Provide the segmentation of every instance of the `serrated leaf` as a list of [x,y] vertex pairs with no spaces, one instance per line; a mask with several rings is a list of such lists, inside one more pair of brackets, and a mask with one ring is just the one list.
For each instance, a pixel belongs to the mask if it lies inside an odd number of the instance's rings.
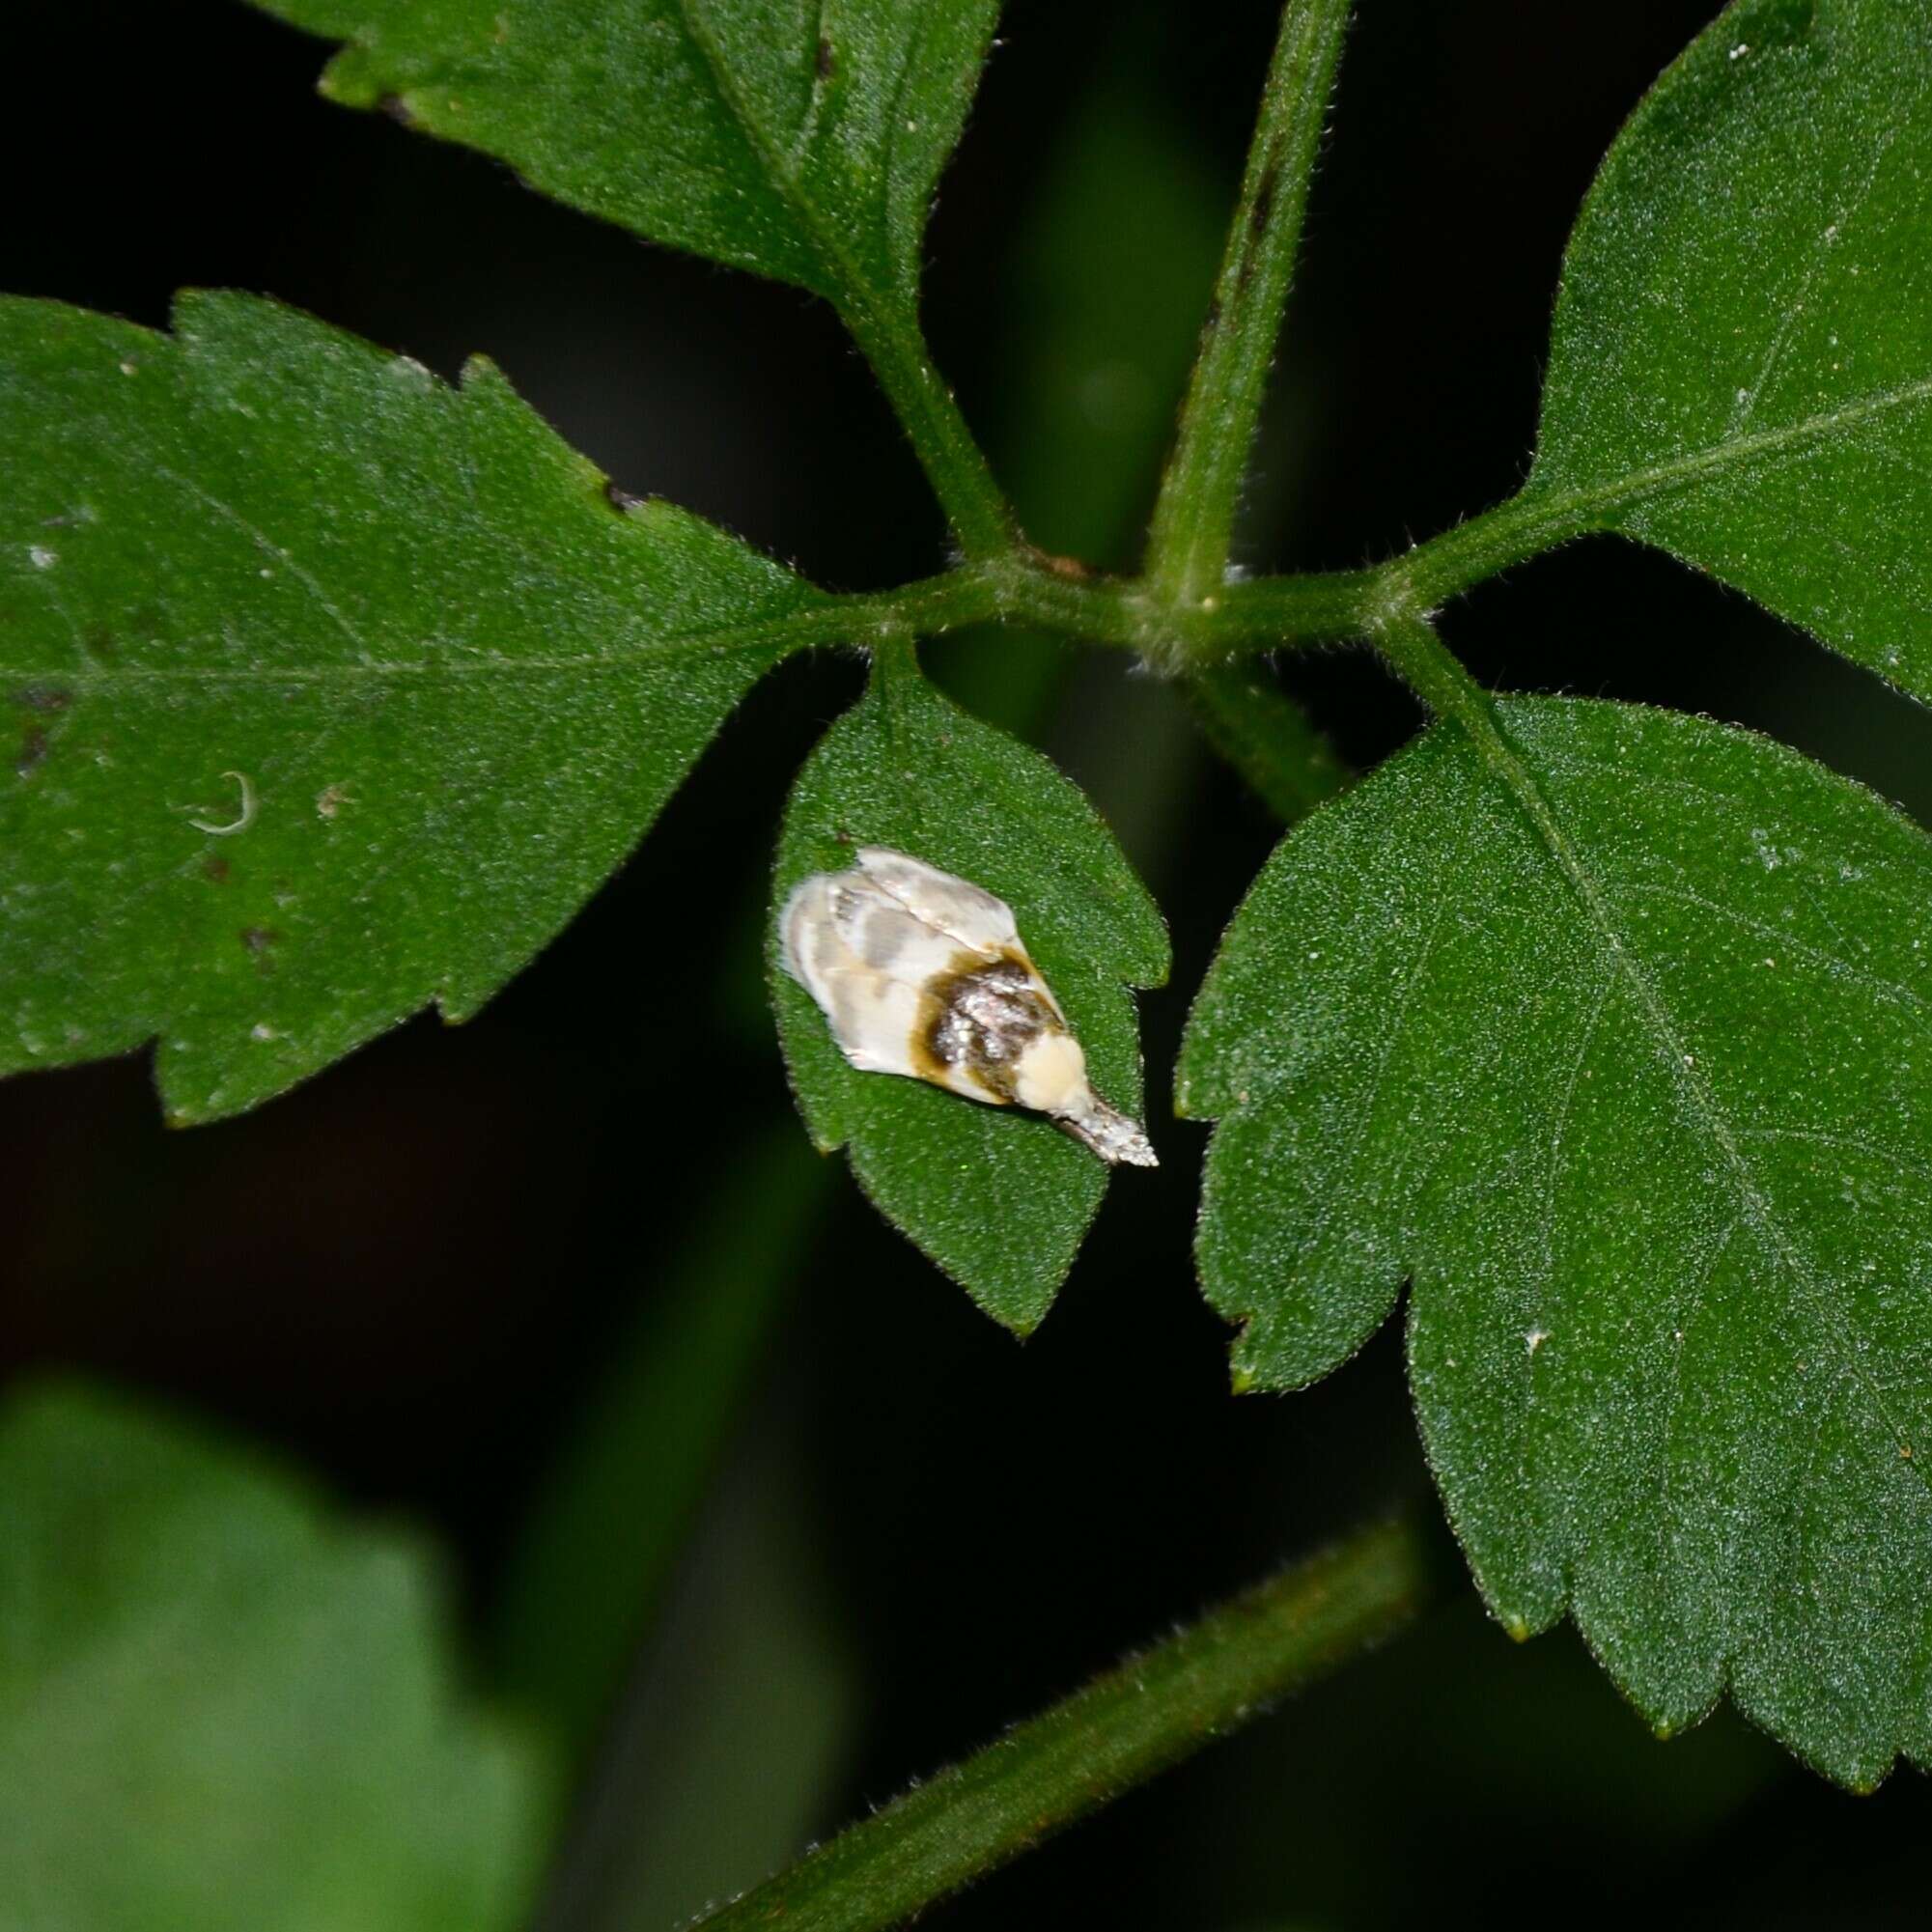
[[1443,725],[1287,837],[1240,911],[1192,1014],[1180,1077],[1184,1110],[1215,1118],[1197,1255],[1210,1300],[1245,1327],[1234,1356],[1245,1382],[1285,1388],[1323,1375],[1362,1343],[1410,1282],[1410,1370],[1423,1436],[1446,1502],[1490,1604],[1520,1634],[1570,1610],[1615,1680],[1660,1728],[1692,1723],[1729,1683],[1743,1710],[1836,1778],[1869,1786],[1900,1751],[1932,1760],[1932,840],[1873,796],[1770,742],[1702,720],[1610,704],[1524,698],[1497,708],[1549,833],[1458,727]]
[[280,306],[242,296],[184,296],[171,336],[44,302],[0,302],[0,723],[14,739],[0,801],[0,1073],[126,1051],[158,1035],[157,1079],[176,1119],[228,1114],[273,1095],[432,1001],[466,1018],[546,943],[630,848],[737,700],[826,601],[777,566],[669,505],[614,506],[597,470],[560,442],[488,365],[472,364],[462,389]]
[[997,14],[996,0],[850,0],[811,7],[790,0],[256,0],[269,12],[319,34],[352,42],[328,68],[323,91],[351,106],[388,106],[412,126],[504,158],[540,190],[650,238],[821,293],[842,305],[886,303],[909,315],[917,294],[920,243],[933,192],[964,121]]
[[528,1751],[457,1698],[446,1626],[422,1552],[408,1541],[342,1526],[277,1473],[187,1429],[90,1391],[65,1387],[14,1398],[0,1423],[0,1918],[35,1932],[278,1932],[329,1925],[373,1932],[509,1932],[528,1901],[546,1824],[545,1779]]
[[775,870],[769,972],[784,1052],[799,1106],[820,1149],[847,1148],[854,1172],[874,1204],[997,1320],[1022,1335],[1039,1324],[1067,1272],[1106,1187],[1106,1166],[1039,1115],[986,1106],[903,1077],[854,1071],[843,1057],[818,1006],[783,969],[776,916],[795,884],[812,873],[849,869],[854,845],[875,844],[905,852],[994,892],[1013,908],[1021,936],[1085,1050],[1095,1091],[1136,1118],[1143,1100],[1137,1020],[1129,986],[1159,986],[1168,971],[1167,937],[1159,911],[1083,795],[1039,753],[962,712],[889,654],[878,660],[865,697],[833,726],[800,772],[788,806]]
[[1524,495],[1581,527],[1620,529],[1713,573],[1908,690],[1932,699],[1932,14],[1919,0],[1739,0],[1664,75],[1616,141],[1589,196],[1570,245],[1556,310],[1537,460]]

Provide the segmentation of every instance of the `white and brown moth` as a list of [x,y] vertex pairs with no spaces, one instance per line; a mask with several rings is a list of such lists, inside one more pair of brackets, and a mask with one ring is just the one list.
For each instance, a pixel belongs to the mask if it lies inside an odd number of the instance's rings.
[[973,883],[885,847],[859,847],[853,870],[812,875],[797,886],[785,905],[781,924],[785,965],[825,1012],[837,1044],[854,1068],[920,1078],[975,1101],[1040,1111],[1109,1163],[1158,1164],[1141,1126],[1098,1098],[1086,1078],[1085,1056],[1050,987],[1027,954],[1007,903]]

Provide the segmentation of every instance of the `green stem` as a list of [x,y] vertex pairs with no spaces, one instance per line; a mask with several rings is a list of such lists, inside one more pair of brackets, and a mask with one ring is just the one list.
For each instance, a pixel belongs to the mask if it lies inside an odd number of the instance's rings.
[[1225,586],[1204,627],[1226,634],[1231,649],[1253,648],[1262,637],[1278,642],[1376,634],[1392,614],[1432,611],[1498,573],[1600,526],[1600,504],[1580,494],[1514,497],[1379,566],[1362,570],[1258,578]]
[[841,313],[850,333],[871,366],[931,484],[965,556],[974,562],[997,558],[1014,551],[1020,541],[1013,515],[947,384],[931,362],[921,338],[856,297],[842,304]]
[[1349,782],[1352,773],[1329,742],[1264,666],[1250,661],[1234,661],[1187,673],[1177,682],[1204,736],[1217,752],[1285,825],[1292,825]]
[[699,1922],[710,1932],[782,1925],[784,1932],[867,1932],[892,1926],[1211,1742],[1260,1716],[1269,1705],[1386,1637],[1416,1614],[1436,1590],[1434,1566],[1420,1527],[1407,1519],[1377,1525],[1229,1602],[845,1832],[774,1879]]
[[1239,497],[1297,257],[1312,172],[1341,47],[1350,0],[1287,0],[1214,299],[1153,519],[1147,565],[1148,577],[1169,600],[1186,605],[1215,594],[1225,574]]
[[1591,505],[1576,498],[1526,499],[1519,496],[1381,565],[1363,570],[1276,576],[1231,583],[1192,604],[1176,604],[1146,579],[1069,575],[1021,547],[892,591],[829,599],[806,613],[782,620],[784,630],[801,641],[870,641],[871,635],[904,630],[936,632],[986,621],[1022,621],[1060,634],[1140,652],[1164,668],[1215,666],[1237,657],[1303,643],[1378,637],[1391,622],[1432,610],[1498,572],[1597,526]]

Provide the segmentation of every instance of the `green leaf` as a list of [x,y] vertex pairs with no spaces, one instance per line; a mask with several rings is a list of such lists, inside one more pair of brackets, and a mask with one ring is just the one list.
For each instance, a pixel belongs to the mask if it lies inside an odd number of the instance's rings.
[[1524,496],[1573,528],[1612,528],[1660,546],[1742,589],[1841,652],[1924,698],[1932,691],[1932,17],[1920,0],[1744,0],[1728,9],[1660,81],[1616,141],[1590,194],[1570,246],[1557,305],[1538,457]]
[[790,800],[776,865],[769,975],[791,1080],[813,1139],[824,1152],[846,1146],[857,1178],[874,1204],[997,1320],[1022,1335],[1042,1320],[1106,1191],[1106,1165],[1040,1116],[981,1105],[913,1079],[852,1069],[811,996],[784,971],[775,917],[795,884],[812,873],[849,869],[854,845],[875,844],[905,852],[994,891],[1013,908],[1021,936],[1085,1050],[1096,1092],[1139,1118],[1142,1091],[1136,1013],[1128,987],[1161,985],[1170,961],[1161,914],[1080,792],[1040,754],[963,713],[886,652],[862,701],[831,729],[801,771]]
[[389,108],[414,126],[504,158],[538,189],[646,237],[810,289],[844,305],[888,303],[910,314],[916,297],[921,238],[937,181],[962,127],[997,14],[996,0],[854,0],[815,8],[788,0],[258,0],[269,12],[318,34],[352,42],[328,67],[323,92],[351,106]]
[[547,1808],[533,1758],[456,1697],[443,1619],[421,1550],[411,1542],[339,1526],[306,1495],[248,1457],[103,1395],[69,1387],[14,1397],[0,1425],[0,1878],[6,1922],[41,1932],[289,1932],[332,1925],[371,1932],[509,1932],[529,1900]]
[[158,1035],[157,1078],[175,1119],[203,1120],[258,1104],[434,1000],[452,1020],[467,1017],[548,940],[634,843],[738,698],[829,601],[714,528],[660,503],[616,507],[595,468],[566,448],[486,364],[472,364],[461,390],[293,312],[250,297],[184,296],[172,337],[48,303],[0,302],[0,728],[12,728],[14,768],[0,791],[0,1073],[126,1051]]
[[1660,1729],[1695,1722],[1728,1682],[1744,1711],[1837,1779],[1867,1787],[1901,1750],[1932,1762],[1932,840],[1871,795],[1770,742],[1701,720],[1610,704],[1521,699],[1497,710],[1534,803],[1445,724],[1286,837],[1239,913],[1192,1014],[1180,1075],[1183,1111],[1215,1118],[1197,1255],[1209,1299],[1245,1328],[1234,1354],[1241,1383],[1287,1388],[1325,1374],[1363,1342],[1410,1282],[1410,1374],[1430,1460],[1485,1595],[1519,1635],[1550,1625],[1567,1608],[1617,1682]]

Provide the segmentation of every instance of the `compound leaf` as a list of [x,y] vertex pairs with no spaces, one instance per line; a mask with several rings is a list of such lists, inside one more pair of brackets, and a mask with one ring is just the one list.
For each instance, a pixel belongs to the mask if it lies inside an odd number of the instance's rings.
[[867,694],[828,733],[800,772],[788,807],[775,872],[769,974],[790,1078],[810,1133],[823,1152],[846,1146],[855,1174],[875,1205],[1001,1323],[1023,1335],[1044,1317],[1106,1190],[1106,1166],[1038,1115],[979,1104],[908,1078],[856,1071],[845,1060],[813,998],[784,971],[777,916],[795,884],[812,873],[848,870],[859,844],[891,847],[988,888],[1013,907],[1020,934],[1084,1048],[1096,1092],[1137,1118],[1143,1102],[1137,1019],[1129,987],[1161,985],[1169,969],[1166,933],[1159,911],[1086,798],[1044,756],[957,709],[889,651],[879,658]]
[[962,126],[997,15],[995,0],[258,0],[268,12],[318,34],[351,42],[328,67],[323,91],[349,105],[387,107],[415,126],[504,158],[538,189],[649,238],[810,289],[847,307],[887,306],[909,316],[916,298],[921,239],[934,188]]
[[506,1932],[521,1921],[545,1838],[547,1778],[528,1750],[457,1696],[448,1630],[422,1552],[411,1542],[340,1526],[280,1475],[181,1427],[92,1391],[64,1387],[13,1398],[0,1427],[0,1876],[7,1922],[42,1932],[292,1932],[328,1924],[376,1932]]
[[1925,699],[1932,692],[1932,14],[1919,0],[1738,0],[1666,73],[1617,139],[1589,196],[1570,245],[1556,310],[1538,456],[1524,496],[1573,528],[1612,528],[1660,546],[1740,588],[1846,655]]
[[1932,840],[1873,796],[1770,742],[1706,721],[1606,703],[1524,699],[1498,705],[1502,733],[1547,812],[1546,830],[1456,725],[1443,725],[1285,838],[1237,917],[1192,1013],[1180,1076],[1183,1111],[1215,1118],[1197,1252],[1208,1296],[1244,1329],[1234,1355],[1243,1382],[1286,1388],[1323,1375],[1362,1343],[1410,1282],[1410,1377],[1430,1459],[1481,1586],[1500,1618],[1524,1635],[1569,1610],[1625,1693],[1662,1729],[1694,1722],[1728,1682],[1745,1711],[1834,1778],[1865,1787],[1902,1751],[1932,1762]]
[[562,444],[488,365],[472,364],[461,389],[284,308],[246,296],[183,296],[172,336],[45,302],[0,302],[0,719],[14,741],[0,802],[0,1073],[126,1051],[158,1035],[157,1078],[173,1117],[194,1121],[238,1110],[276,1093],[432,1001],[465,1018],[546,943],[633,844],[740,696],[828,602],[777,566],[669,505],[615,506],[599,472]]

